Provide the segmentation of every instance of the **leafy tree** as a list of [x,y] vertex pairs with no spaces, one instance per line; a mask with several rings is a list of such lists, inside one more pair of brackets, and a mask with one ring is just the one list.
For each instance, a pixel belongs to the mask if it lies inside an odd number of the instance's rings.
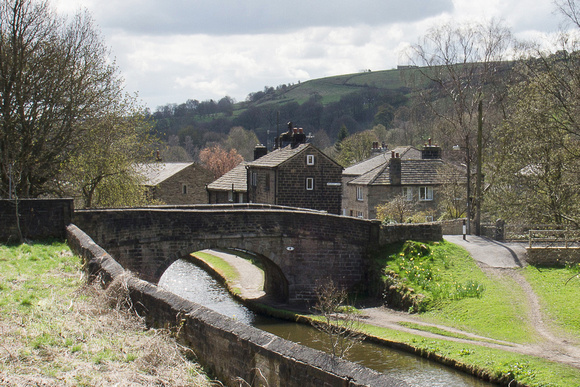
[[117,106],[119,110],[97,120],[92,120],[90,127],[85,130],[82,140],[83,144],[83,151],[75,154],[64,164],[61,177],[65,183],[60,183],[60,194],[80,198],[75,205],[83,207],[115,207],[141,205],[146,204],[146,199],[142,186],[142,177],[135,172],[136,163],[151,160],[153,139],[149,136],[150,124],[144,119],[143,114],[136,112],[129,116],[126,106]]
[[336,161],[345,167],[364,160],[371,156],[373,142],[377,141],[376,133],[371,130],[357,133],[346,138],[340,143],[340,150],[336,158]]
[[50,185],[54,186],[66,163],[85,149],[84,139],[90,129],[92,123],[107,118],[113,106],[124,98],[122,91],[122,81],[114,65],[109,62],[107,50],[87,13],[79,13],[70,22],[55,15],[46,1],[22,0],[5,0],[0,3],[0,194],[7,196],[10,179],[17,197],[35,197],[50,192]]
[[236,149],[232,149],[227,151],[220,145],[215,145],[208,148],[204,148],[200,153],[200,160],[203,165],[214,174],[216,179],[223,175],[238,165],[243,159]]
[[238,126],[231,129],[228,136],[223,143],[224,148],[228,150],[234,149],[241,155],[244,160],[249,161],[253,160],[253,153],[255,148],[260,142],[254,132],[250,131]]
[[377,112],[374,117],[374,125],[382,125],[386,128],[391,128],[395,115],[395,109],[389,104],[384,104],[379,107]]
[[442,177],[443,175],[444,182],[438,187],[437,191],[439,211],[441,219],[455,219],[465,217],[467,209],[466,203],[467,201],[466,192],[466,170],[462,171],[452,165],[444,165],[439,172]]
[[562,125],[564,112],[561,111],[561,102],[546,86],[546,82],[552,75],[547,73],[529,78],[512,88],[511,94],[515,99],[510,112],[510,119],[496,134],[500,144],[494,156],[492,179],[494,179],[490,195],[490,209],[506,220],[558,224],[570,222],[580,225],[580,199],[580,159],[574,154],[580,145],[578,138]]

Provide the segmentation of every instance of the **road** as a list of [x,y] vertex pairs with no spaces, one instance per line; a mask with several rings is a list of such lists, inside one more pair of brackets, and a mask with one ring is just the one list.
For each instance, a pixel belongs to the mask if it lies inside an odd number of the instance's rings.
[[444,240],[458,245],[466,249],[475,260],[490,267],[501,268],[513,268],[525,266],[526,248],[525,250],[526,243],[518,242],[499,242],[488,238],[470,235],[466,235],[466,240],[463,240],[463,235],[445,235]]

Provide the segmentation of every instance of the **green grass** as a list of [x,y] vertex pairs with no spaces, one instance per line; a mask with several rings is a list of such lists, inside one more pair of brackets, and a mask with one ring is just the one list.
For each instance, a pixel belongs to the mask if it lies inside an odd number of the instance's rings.
[[549,319],[555,322],[555,326],[578,340],[580,336],[580,279],[578,270],[580,266],[576,265],[575,267],[561,268],[538,268],[531,266],[526,267],[523,273],[526,279],[531,285],[534,291],[541,301],[542,310],[546,313]]
[[239,274],[237,270],[222,259],[216,256],[209,253],[203,252],[196,252],[191,255],[205,262],[209,265],[228,283],[239,280]]
[[[528,312],[523,291],[511,278],[490,278],[481,270],[465,250],[458,246],[447,242],[435,242],[421,245],[426,247],[425,252],[409,254],[403,244],[396,245],[393,250],[382,252],[378,262],[384,269],[394,271],[413,292],[425,295],[426,311],[420,314],[424,321],[441,324],[498,340],[526,343],[536,341],[535,333],[528,323],[526,316]],[[471,283],[483,290],[475,292],[458,293],[459,288],[469,287]],[[408,264],[400,266],[403,258],[417,267],[424,268],[424,272],[419,269],[408,273]],[[420,280],[415,280],[413,275],[419,273],[424,277]]]
[[[173,380],[194,385],[208,385],[206,376],[201,373],[199,366],[186,360],[179,346],[169,338],[166,332],[145,329],[144,322],[126,311],[110,308],[107,303],[108,297],[103,290],[95,286],[87,286],[81,267],[81,259],[72,255],[66,244],[58,243],[24,245],[16,246],[0,246],[0,332],[1,336],[0,355],[0,379],[8,385],[108,385],[136,383],[145,386],[160,385],[162,380]],[[192,369],[197,376],[192,378]]]

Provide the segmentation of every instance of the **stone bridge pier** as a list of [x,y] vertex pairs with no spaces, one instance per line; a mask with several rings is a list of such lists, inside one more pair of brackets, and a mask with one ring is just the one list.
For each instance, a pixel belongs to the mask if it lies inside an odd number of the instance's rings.
[[380,245],[381,229],[379,222],[339,216],[317,211],[262,205],[245,204],[184,207],[155,207],[131,209],[84,210],[74,212],[73,222],[109,253],[123,266],[143,279],[156,283],[167,268],[175,261],[199,250],[210,248],[238,248],[254,252],[263,262],[266,277],[265,292],[279,300],[291,303],[314,300],[317,283],[331,278],[338,286],[350,288],[363,282],[368,271],[369,252]]

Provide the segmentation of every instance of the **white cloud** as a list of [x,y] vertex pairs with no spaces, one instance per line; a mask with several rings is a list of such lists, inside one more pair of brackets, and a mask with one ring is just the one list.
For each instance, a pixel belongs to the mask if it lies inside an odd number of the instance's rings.
[[439,0],[435,1],[413,0],[360,0],[356,2],[341,0],[296,0],[292,2],[275,2],[264,0],[171,0],[161,3],[151,0],[54,0],[59,10],[73,13],[82,5],[92,12],[125,78],[127,91],[137,91],[151,109],[169,103],[181,103],[189,99],[218,99],[226,95],[242,100],[251,92],[262,90],[264,86],[273,86],[338,74],[353,73],[363,69],[383,70],[407,63],[400,51],[417,40],[430,26],[448,20],[456,22],[467,20],[504,19],[518,37],[539,36],[537,31],[548,32],[556,30],[559,18],[553,14],[552,0],[489,0],[483,3],[470,0]]

